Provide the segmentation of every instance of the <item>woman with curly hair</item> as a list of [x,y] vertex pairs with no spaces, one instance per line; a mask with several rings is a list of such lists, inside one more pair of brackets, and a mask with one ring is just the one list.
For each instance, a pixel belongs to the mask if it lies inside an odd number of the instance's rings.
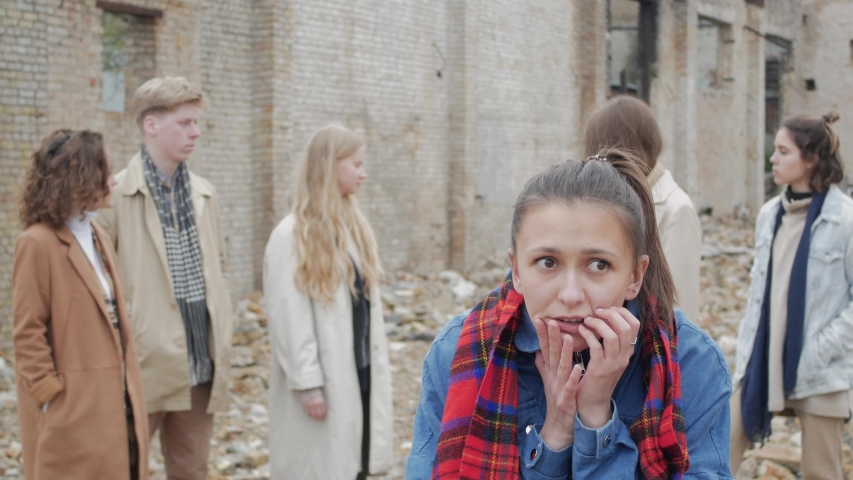
[[139,368],[119,277],[116,273],[116,255],[105,233],[91,222],[98,209],[112,206],[111,188],[115,184],[101,134],[90,131],[59,130],[46,137],[34,155],[23,185],[20,217],[25,230],[16,243],[13,271],[13,335],[19,418],[26,479],[148,479],[148,428]]
[[799,115],[788,119],[776,134],[771,162],[774,182],[786,186],[784,192],[765,203],[758,214],[755,231],[755,256],[746,313],[739,330],[732,398],[731,465],[736,475],[745,452],[751,442],[762,441],[770,435],[772,415],[797,415],[802,428],[802,479],[842,479],[842,444],[845,424],[853,412],[853,240],[853,201],[838,186],[844,175],[839,150],[839,138],[831,126],[839,117],[835,111],[822,116]]
[[315,133],[302,155],[292,212],[275,228],[267,244],[264,262],[264,297],[274,358],[270,376],[270,445],[271,479],[359,479],[386,471],[392,460],[392,400],[390,371],[379,286],[381,271],[373,231],[358,207],[355,194],[367,176],[363,167],[364,141],[345,127],[330,124]]

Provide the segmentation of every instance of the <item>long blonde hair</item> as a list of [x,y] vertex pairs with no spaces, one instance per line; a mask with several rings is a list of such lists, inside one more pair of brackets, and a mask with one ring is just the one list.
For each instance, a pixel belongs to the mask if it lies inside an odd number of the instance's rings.
[[354,195],[342,195],[337,184],[337,162],[351,155],[364,145],[363,140],[353,132],[339,125],[328,125],[316,132],[306,147],[301,157],[292,213],[294,217],[294,237],[298,258],[295,280],[298,289],[318,301],[330,304],[342,280],[346,281],[351,293],[355,295],[355,270],[348,253],[347,232],[351,236],[360,257],[361,271],[366,291],[378,286],[382,273],[379,262],[376,242],[372,229],[360,210]]

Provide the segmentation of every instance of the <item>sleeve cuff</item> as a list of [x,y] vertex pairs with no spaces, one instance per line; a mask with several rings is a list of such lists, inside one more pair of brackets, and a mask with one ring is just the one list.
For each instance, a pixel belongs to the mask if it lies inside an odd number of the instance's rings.
[[588,457],[592,457],[596,459],[601,459],[606,457],[615,451],[617,442],[618,430],[620,426],[624,427],[618,416],[618,411],[615,403],[611,398],[611,404],[613,412],[610,420],[602,427],[596,430],[590,429],[583,425],[578,414],[576,414],[575,421],[575,441],[574,448],[578,454]]
[[30,393],[40,406],[56,397],[64,388],[61,380],[56,375],[49,375],[35,384]]
[[293,378],[292,390],[308,390],[324,386],[324,380],[322,372],[318,369],[314,369],[300,373]]
[[541,437],[539,431],[543,426],[538,424],[526,427],[528,433],[520,449],[520,453],[522,460],[527,468],[536,472],[545,478],[562,479],[567,478],[571,464],[572,445],[570,445],[559,451],[554,451],[548,448],[544,441]]

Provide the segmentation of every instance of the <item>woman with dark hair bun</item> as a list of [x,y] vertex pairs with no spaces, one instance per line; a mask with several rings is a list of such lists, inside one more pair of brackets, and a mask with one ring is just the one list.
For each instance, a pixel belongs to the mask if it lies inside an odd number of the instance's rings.
[[830,125],[840,117],[834,111],[820,117],[801,115],[788,119],[776,135],[771,163],[775,183],[786,186],[783,193],[767,202],[758,214],[755,236],[756,255],[751,272],[750,293],[745,317],[740,326],[732,401],[731,458],[733,472],[737,474],[744,452],[751,442],[762,441],[770,435],[771,416],[796,414],[802,426],[802,474],[805,479],[842,479],[842,441],[845,423],[853,411],[853,201],[836,186],[843,179],[843,169],[839,154],[839,138]]
[[135,480],[148,478],[148,427],[139,367],[113,248],[106,234],[91,222],[98,209],[112,206],[111,189],[115,183],[101,134],[90,131],[58,130],[45,138],[40,148],[35,152],[23,186],[20,217],[25,230],[16,243],[13,271],[13,335],[19,419],[26,479]]

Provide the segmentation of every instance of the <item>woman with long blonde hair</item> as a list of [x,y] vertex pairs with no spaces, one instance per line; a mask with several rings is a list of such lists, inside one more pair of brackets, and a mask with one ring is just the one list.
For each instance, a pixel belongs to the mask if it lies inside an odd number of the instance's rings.
[[369,474],[383,473],[391,464],[392,405],[390,373],[379,285],[382,272],[372,229],[358,207],[355,194],[367,176],[363,166],[365,144],[359,136],[344,127],[329,124],[314,134],[301,158],[292,212],[274,229],[266,248],[264,263],[264,295],[270,338],[274,355],[270,379],[270,450],[272,478],[326,479],[364,478]]

